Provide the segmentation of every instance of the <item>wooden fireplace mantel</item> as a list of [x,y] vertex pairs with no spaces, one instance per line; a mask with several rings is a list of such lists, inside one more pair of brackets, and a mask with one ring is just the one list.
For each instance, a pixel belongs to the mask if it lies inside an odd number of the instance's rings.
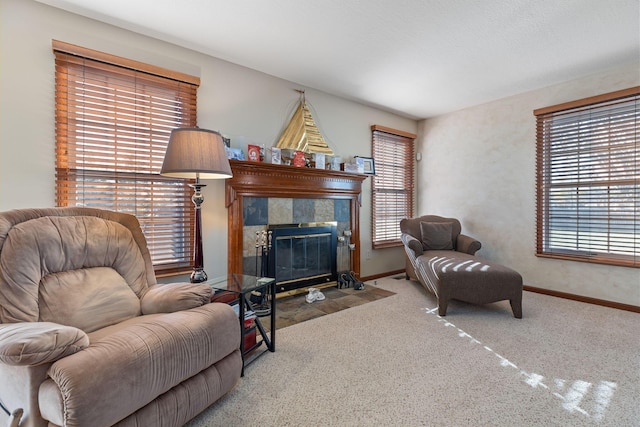
[[243,197],[303,198],[317,198],[346,199],[350,200],[350,224],[352,232],[352,242],[356,243],[356,248],[353,252],[353,264],[354,272],[359,275],[360,263],[360,246],[359,217],[361,202],[362,183],[369,176],[362,174],[358,174],[340,171],[296,167],[292,166],[253,162],[230,160],[233,177],[226,180],[225,196],[228,213],[228,273],[242,273],[243,265]]

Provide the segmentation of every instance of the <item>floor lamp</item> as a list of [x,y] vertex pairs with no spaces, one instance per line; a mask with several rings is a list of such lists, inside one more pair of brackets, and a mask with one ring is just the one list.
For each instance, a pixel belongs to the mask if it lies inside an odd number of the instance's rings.
[[192,198],[195,208],[195,231],[193,269],[190,280],[193,284],[208,280],[203,267],[203,261],[201,221],[201,205],[204,200],[201,189],[207,185],[200,183],[200,179],[224,179],[233,177],[222,137],[218,132],[197,128],[178,128],[172,130],[161,171],[161,175],[180,178],[195,179],[195,183],[188,185],[194,189]]

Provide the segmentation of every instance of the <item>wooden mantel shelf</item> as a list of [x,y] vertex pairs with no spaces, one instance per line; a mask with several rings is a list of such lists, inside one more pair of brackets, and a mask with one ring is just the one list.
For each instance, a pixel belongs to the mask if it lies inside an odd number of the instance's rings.
[[360,204],[361,184],[369,176],[362,174],[357,174],[341,171],[294,167],[294,166],[230,160],[233,177],[226,180],[226,203],[228,207],[232,204],[238,193],[251,197],[276,197],[341,198],[356,194]]
[[355,274],[359,274],[360,256],[359,209],[361,205],[362,184],[368,175],[341,171],[294,167],[294,166],[232,160],[230,161],[233,177],[226,180],[225,189],[226,205],[228,209],[228,252],[229,258],[228,273],[242,273],[243,235],[243,197],[311,198],[350,199],[350,222],[352,233],[352,241],[357,243],[356,248],[353,252],[353,266]]

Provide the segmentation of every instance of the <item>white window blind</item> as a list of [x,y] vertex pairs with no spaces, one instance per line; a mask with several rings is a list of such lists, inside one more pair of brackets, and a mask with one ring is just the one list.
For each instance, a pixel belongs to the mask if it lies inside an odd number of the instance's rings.
[[171,129],[179,127],[192,127],[196,125],[196,97],[199,79],[68,44],[54,41],[56,72],[56,178],[58,206],[82,206],[100,208],[133,214],[138,218],[148,243],[153,263],[157,273],[167,273],[189,270],[191,266],[194,216],[189,181],[159,176]]
[[640,267],[640,86],[631,89],[534,111],[537,122],[537,254],[541,256],[626,266]]
[[373,248],[381,248],[401,245],[399,224],[401,219],[413,217],[414,195],[414,166],[413,159],[415,135],[405,132],[375,125],[372,128],[372,153],[375,163],[375,175],[372,184],[372,238]]

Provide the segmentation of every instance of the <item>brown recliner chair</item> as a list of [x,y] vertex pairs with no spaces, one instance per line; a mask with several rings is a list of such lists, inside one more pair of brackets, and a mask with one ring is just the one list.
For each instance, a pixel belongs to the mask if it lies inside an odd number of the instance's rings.
[[211,288],[204,284],[179,283],[162,285],[157,283],[146,242],[136,218],[130,215],[89,208],[15,209],[0,214],[0,420],[23,426],[181,426],[233,388],[240,378],[242,359],[239,351],[240,325],[234,310],[226,304],[209,303]]
[[474,255],[481,247],[481,243],[471,237],[461,234],[461,226],[458,219],[429,215],[404,220],[400,221],[401,236],[407,257],[406,277],[415,279],[436,296],[438,303],[438,314],[445,317],[449,301],[453,299],[476,304],[485,304],[509,299],[514,317],[522,318],[522,276],[515,271],[499,264],[480,259]]

